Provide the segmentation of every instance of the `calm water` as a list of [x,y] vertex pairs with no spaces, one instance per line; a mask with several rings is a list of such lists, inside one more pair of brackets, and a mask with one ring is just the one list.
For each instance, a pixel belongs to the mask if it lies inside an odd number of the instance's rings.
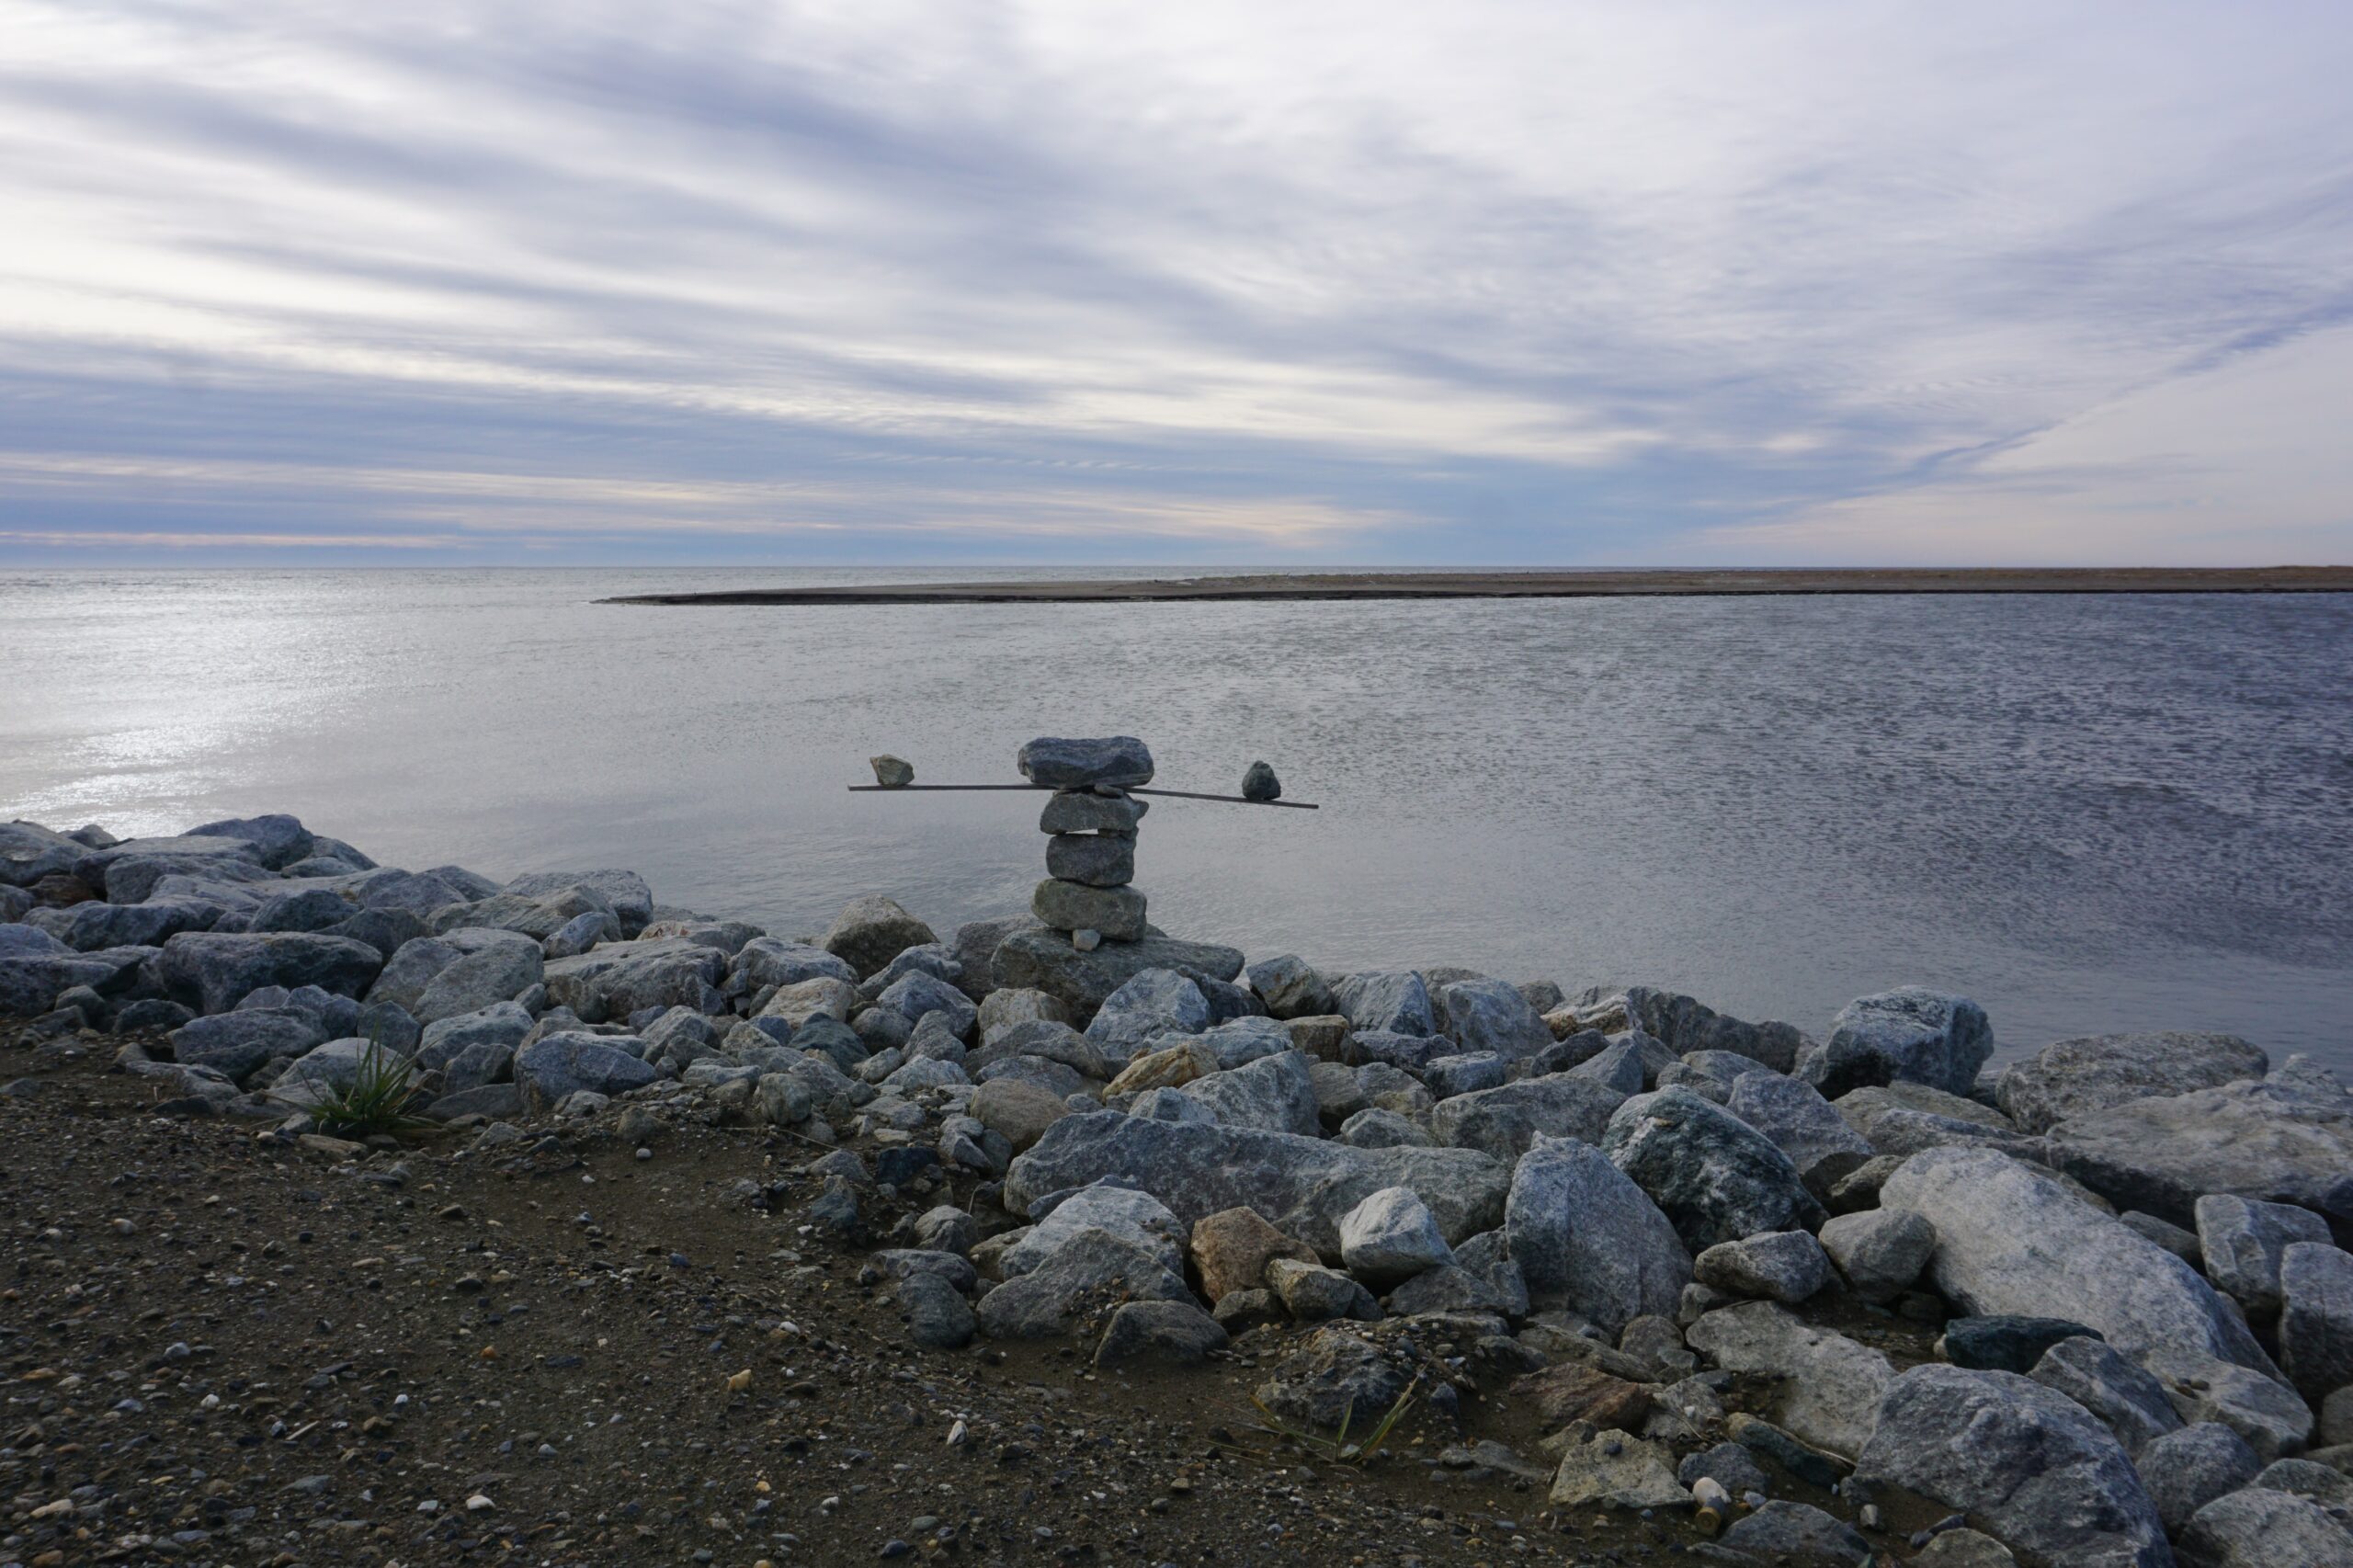
[[2006,1052],[2077,1032],[2212,1028],[2353,1062],[2353,597],[1915,597],[1342,604],[663,608],[594,605],[605,594],[765,582],[904,578],[910,573],[616,572],[0,574],[0,814],[153,834],[220,815],[285,810],[394,864],[463,863],[492,875],[618,863],[642,870],[664,900],[809,931],[853,892],[885,890],[939,926],[1021,908],[1043,862],[1031,796],[847,794],[879,750],[909,756],[925,781],[1012,780],[1015,747],[1033,733],[1137,733],[1152,742],[1165,786],[1230,790],[1261,756],[1317,813],[1155,801],[1140,848],[1154,920],[1174,933],[1350,967],[1457,961],[1512,978],[1668,984],[1737,1014],[1821,1028],[1847,997],[1907,981],[1961,989],[1988,1006]]

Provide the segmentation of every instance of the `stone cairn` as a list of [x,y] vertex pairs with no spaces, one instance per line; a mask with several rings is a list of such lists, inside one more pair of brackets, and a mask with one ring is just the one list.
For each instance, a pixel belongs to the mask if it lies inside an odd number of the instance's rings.
[[1155,768],[1148,747],[1134,736],[1094,739],[1039,738],[1020,747],[1018,768],[1032,783],[1057,790],[1041,813],[1040,829],[1048,835],[1047,879],[1038,885],[1032,900],[1032,914],[1049,927],[1069,933],[1076,949],[1092,950],[1102,941],[1140,940],[1146,933],[1146,896],[1132,885],[1139,824],[1149,805],[1128,792],[1151,781]]

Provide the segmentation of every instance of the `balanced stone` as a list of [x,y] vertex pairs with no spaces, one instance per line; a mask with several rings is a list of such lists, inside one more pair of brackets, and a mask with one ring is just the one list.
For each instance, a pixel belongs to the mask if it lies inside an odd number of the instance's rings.
[[1037,738],[1022,745],[1017,757],[1020,772],[1034,784],[1062,790],[1086,789],[1099,785],[1125,788],[1148,784],[1155,774],[1152,756],[1143,741],[1131,735],[1094,739]]
[[914,781],[915,774],[912,766],[903,759],[891,755],[883,755],[869,758],[880,786],[888,789],[904,788]]
[[1069,834],[1049,839],[1046,867],[1051,878],[1094,888],[1122,888],[1133,881],[1135,866],[1135,838],[1131,835]]
[[1032,900],[1032,912],[1046,926],[1063,931],[1091,929],[1114,941],[1134,941],[1145,936],[1146,895],[1131,887],[1096,888],[1071,881],[1051,879],[1039,882]]
[[1242,784],[1242,794],[1245,799],[1256,802],[1266,802],[1279,800],[1282,791],[1280,783],[1270,765],[1262,760],[1253,762],[1246,770]]
[[1041,812],[1040,830],[1048,834],[1107,833],[1134,835],[1149,803],[1123,795],[1106,795],[1088,790],[1067,790],[1055,793]]

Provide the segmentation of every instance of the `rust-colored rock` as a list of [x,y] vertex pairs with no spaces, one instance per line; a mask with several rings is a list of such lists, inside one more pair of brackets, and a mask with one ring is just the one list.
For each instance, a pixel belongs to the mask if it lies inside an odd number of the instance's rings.
[[1568,1360],[1516,1379],[1509,1391],[1513,1399],[1532,1401],[1548,1429],[1556,1429],[1582,1419],[1602,1429],[1636,1430],[1650,1409],[1654,1385],[1624,1381],[1584,1361]]
[[1137,1057],[1110,1082],[1106,1095],[1138,1093],[1159,1087],[1176,1087],[1220,1069],[1216,1054],[1208,1045],[1189,1040],[1182,1044]]
[[1206,1216],[1192,1228],[1189,1253],[1200,1278],[1202,1297],[1216,1302],[1233,1291],[1261,1288],[1267,1264],[1275,1258],[1290,1258],[1312,1265],[1320,1261],[1315,1252],[1303,1242],[1283,1233],[1254,1210],[1240,1206]]

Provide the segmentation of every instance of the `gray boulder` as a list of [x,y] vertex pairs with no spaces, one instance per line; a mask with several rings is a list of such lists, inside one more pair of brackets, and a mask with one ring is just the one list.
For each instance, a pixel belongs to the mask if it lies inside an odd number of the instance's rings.
[[525,941],[496,943],[466,954],[438,971],[408,1010],[422,1023],[427,1024],[472,1013],[516,997],[542,980],[544,965],[540,949]]
[[476,1054],[476,1064],[469,1075],[475,1082],[488,1082],[502,1076],[534,1026],[530,1015],[514,1001],[503,1001],[476,1012],[437,1021],[424,1028],[415,1053],[420,1068],[445,1071],[471,1052]]
[[2193,1209],[2204,1272],[2213,1284],[2258,1317],[2278,1312],[2281,1300],[2279,1277],[2282,1255],[2289,1245],[2301,1242],[2328,1244],[2332,1236],[2326,1221],[2307,1209],[2227,1195],[2210,1195],[2198,1199]]
[[1148,802],[1124,794],[1098,794],[1092,791],[1060,790],[1050,799],[1040,816],[1040,830],[1050,835],[1104,833],[1133,837],[1139,833],[1141,819],[1149,810]]
[[1263,1001],[1270,1017],[1279,1019],[1334,1015],[1338,1009],[1335,997],[1320,975],[1296,955],[1286,955],[1248,966],[1247,976],[1251,988]]
[[13,821],[0,825],[0,884],[26,888],[51,875],[71,875],[90,847],[73,838],[29,822]]
[[1289,1257],[1271,1258],[1267,1267],[1267,1285],[1294,1322],[1317,1323],[1341,1319],[1373,1322],[1383,1316],[1378,1303],[1367,1287],[1346,1273]]
[[328,931],[357,914],[355,905],[335,890],[321,887],[284,891],[262,898],[247,919],[246,930],[260,932],[281,931]]
[[960,1039],[969,1039],[976,1027],[979,1008],[954,985],[934,974],[918,970],[902,975],[884,989],[877,999],[881,1006],[893,1009],[917,1024],[935,1014],[943,1016],[950,1031]]
[[2063,1121],[2141,1099],[2170,1096],[2265,1076],[2269,1065],[2267,1053],[2242,1039],[2223,1034],[2164,1032],[2078,1038],[2058,1041],[2006,1069],[1997,1081],[1996,1098],[2003,1110],[2025,1131],[2038,1134]]
[[241,1084],[269,1061],[299,1057],[326,1041],[327,1035],[309,1012],[290,1008],[257,1008],[199,1017],[170,1034],[174,1060],[182,1065],[205,1068]]
[[2134,1458],[2136,1470],[2169,1536],[2180,1537],[2199,1510],[2216,1498],[2247,1486],[2263,1468],[2254,1450],[2234,1431],[2220,1423],[2198,1423],[2152,1438]]
[[1958,1095],[1966,1094],[1993,1050],[1994,1035],[1984,1011],[1971,1001],[1915,986],[1852,1001],[1836,1017],[1829,1040],[1802,1051],[1795,1072],[1834,1101],[1854,1088],[1904,1081],[1921,1083]]
[[1858,1459],[1855,1480],[1865,1485],[1896,1485],[1971,1516],[2012,1547],[2077,1568],[2165,1568],[2171,1558],[2160,1519],[2129,1458],[2108,1429],[2067,1398],[2022,1376],[1929,1364],[1914,1368],[1893,1380],[1879,1405],[1874,1433]]
[[2216,1498],[2197,1512],[2178,1541],[2178,1560],[2187,1568],[2283,1568],[2291,1562],[2301,1568],[2353,1568],[2353,1538],[2328,1510],[2304,1497],[2258,1485]]
[[1148,897],[1142,889],[1133,886],[1093,887],[1074,881],[1050,878],[1035,884],[1030,909],[1043,926],[1057,931],[1092,930],[1112,943],[1137,941],[1147,932]]
[[982,1299],[976,1317],[982,1332],[993,1339],[1052,1338],[1067,1334],[1075,1324],[1131,1301],[1192,1301],[1181,1278],[1167,1267],[1162,1254],[1128,1237],[1097,1228],[1075,1232],[1038,1268],[996,1287]]
[[1095,888],[1112,889],[1124,887],[1134,881],[1136,840],[1133,836],[1119,835],[1071,834],[1056,835],[1048,840],[1046,862],[1050,877]]
[[1568,1139],[1539,1138],[1518,1164],[1511,1178],[1504,1221],[1509,1255],[1518,1266],[1532,1301],[1560,1303],[1613,1335],[1638,1315],[1671,1316],[1692,1277],[1691,1258],[1669,1221],[1643,1191],[1595,1146]]
[[226,933],[205,931],[176,934],[165,942],[157,967],[162,984],[171,995],[208,1014],[225,1012],[250,992],[269,984],[294,988],[308,984],[354,998],[365,994],[385,961],[375,949],[347,938],[308,933]]
[[1438,1033],[1434,1005],[1420,975],[1411,971],[1354,973],[1336,981],[1331,987],[1339,1014],[1347,1017],[1353,1030],[1427,1037]]
[[1370,1430],[1403,1398],[1414,1381],[1410,1371],[1356,1331],[1336,1326],[1320,1329],[1274,1368],[1270,1378],[1255,1391],[1257,1401],[1279,1416],[1323,1431],[1334,1431],[1345,1426],[1357,1433]]
[[617,917],[609,911],[589,910],[574,916],[542,940],[541,954],[547,959],[573,957],[591,950],[600,944],[623,940],[622,927]]
[[1200,990],[1190,979],[1174,970],[1150,970],[1136,974],[1106,997],[1086,1028],[1085,1036],[1101,1051],[1107,1062],[1123,1063],[1141,1047],[1165,1034],[1197,1034],[1206,1029],[1211,1022],[1210,1006]]
[[1107,942],[1086,953],[1074,949],[1067,936],[1032,922],[1006,935],[990,960],[990,975],[998,987],[1021,987],[1044,991],[1072,1010],[1074,1017],[1090,1017],[1118,988],[1145,971],[1163,970],[1229,983],[1242,971],[1244,955],[1236,949],[1175,939],[1149,931],[1132,942]]
[[1211,1111],[1220,1124],[1229,1128],[1248,1128],[1314,1137],[1320,1131],[1318,1103],[1307,1057],[1295,1051],[1285,1051],[1237,1067],[1199,1076],[1182,1086],[1187,1097]]
[[1500,1219],[1511,1173],[1499,1163],[1472,1151],[1406,1147],[1368,1150],[1280,1132],[1134,1119],[1108,1111],[1069,1116],[1052,1124],[1036,1146],[1014,1161],[1005,1179],[1008,1206],[1024,1207],[1045,1194],[1115,1176],[1154,1195],[1187,1223],[1233,1207],[1248,1207],[1330,1257],[1338,1256],[1338,1220],[1365,1197],[1385,1187],[1406,1186],[1428,1204],[1449,1242],[1493,1227]]
[[643,1044],[631,1037],[602,1037],[587,1033],[558,1032],[538,1039],[517,1051],[512,1069],[528,1111],[545,1115],[572,1094],[585,1090],[606,1096],[619,1095],[655,1081],[657,1071],[629,1048]]
[[1113,1312],[1093,1360],[1098,1369],[1142,1361],[1174,1366],[1194,1366],[1228,1344],[1228,1333],[1216,1320],[1188,1301],[1151,1301],[1129,1302]]
[[1935,1228],[1938,1244],[1930,1267],[1939,1291],[1963,1313],[2058,1316],[2086,1324],[2128,1356],[2140,1358],[2163,1346],[2187,1346],[2268,1374],[2270,1366],[2240,1318],[2195,1271],[2141,1235],[2005,1154],[1987,1149],[1938,1149],[1911,1157],[1881,1187],[1881,1206],[1921,1213]]
[[2144,1353],[2138,1358],[2163,1384],[2177,1414],[2188,1424],[2217,1422],[2230,1426],[2267,1462],[2304,1451],[2313,1426],[2313,1413],[2294,1390],[2275,1377],[2222,1359],[2198,1348],[2167,1346]]
[[[1427,1129],[1410,1119],[1394,1111],[1370,1107],[1347,1117],[1337,1132],[1336,1141],[1348,1146],[1371,1149],[1408,1145],[1427,1147],[1435,1142]],[[1516,1160],[1518,1155],[1485,1150],[1502,1161]]]
[[1479,1150],[1506,1162],[1516,1160],[1540,1137],[1571,1138],[1597,1145],[1624,1096],[1612,1087],[1569,1073],[1519,1080],[1493,1088],[1460,1095],[1440,1101],[1431,1112],[1429,1136],[1443,1144]]
[[1390,1187],[1370,1194],[1342,1218],[1337,1231],[1342,1259],[1350,1273],[1377,1291],[1390,1289],[1429,1270],[1451,1265],[1454,1256],[1427,1207],[1409,1188]]
[[61,908],[33,908],[25,915],[26,923],[49,934],[69,948],[83,952],[128,946],[159,946],[179,932],[208,930],[224,912],[219,905],[200,900],[186,898],[132,904],[117,904],[94,901]]
[[434,978],[466,955],[466,950],[455,942],[439,937],[421,937],[404,943],[393,951],[366,994],[367,1001],[393,1004],[413,1014]]
[[2298,1242],[2287,1246],[2281,1257],[2279,1284],[2282,1304],[2279,1323],[2280,1365],[2292,1383],[2315,1406],[2336,1391],[2353,1385],[2353,1256],[2324,1243]]
[[580,889],[603,902],[617,915],[625,937],[635,937],[653,919],[654,901],[650,886],[634,871],[609,869],[579,872],[541,872],[517,877],[505,885],[503,892],[528,899],[542,900],[569,889]]
[[729,994],[749,996],[768,986],[789,986],[813,978],[832,978],[854,984],[859,977],[846,960],[823,949],[764,936],[748,941],[731,958],[726,988]]
[[1736,1521],[1723,1533],[1723,1545],[1763,1561],[1793,1565],[1822,1565],[1825,1568],[1848,1568],[1871,1559],[1871,1544],[1851,1526],[1814,1506],[1785,1499],[1775,1499]]
[[1820,1244],[1859,1298],[1872,1304],[1891,1301],[1913,1286],[1935,1252],[1938,1233],[1927,1217],[1906,1210],[1881,1208],[1836,1216],[1824,1224],[1819,1233]]
[[1813,1236],[1801,1230],[1764,1233],[1718,1244],[1700,1252],[1694,1261],[1694,1278],[1700,1284],[1728,1295],[1794,1304],[1811,1298],[1829,1284],[1833,1274],[1824,1250]]
[[1424,1063],[1421,1075],[1430,1093],[1441,1101],[1462,1095],[1501,1087],[1508,1077],[1509,1064],[1504,1057],[1491,1052],[1453,1054],[1435,1057]]
[[1188,1227],[1149,1193],[1099,1183],[1084,1188],[1061,1201],[998,1257],[1000,1273],[1006,1278],[1018,1278],[1050,1263],[1063,1246],[1083,1233],[1099,1232],[1120,1236],[1135,1246],[1154,1253],[1167,1270],[1181,1273]]
[[889,897],[870,893],[846,903],[818,945],[848,963],[861,980],[881,971],[896,956],[908,948],[938,942],[933,930]]
[[1827,1216],[1821,1204],[1806,1190],[1793,1165],[1771,1142],[1729,1112],[1687,1089],[1672,1088],[1629,1099],[1613,1114],[1600,1146],[1667,1216],[1687,1247],[1696,1252],[1722,1242],[1770,1231],[1815,1230]]
[[2353,1098],[2276,1075],[2261,1082],[2240,1082],[2168,1097],[2143,1098],[2055,1124],[2048,1133],[2052,1164],[2123,1208],[2142,1210],[2177,1224],[2192,1223],[2196,1199],[2209,1194],[2229,1194],[2305,1207],[2325,1215],[2338,1227],[2353,1226]]
[[1440,989],[1449,1033],[1467,1052],[1495,1052],[1510,1061],[1532,1056],[1553,1043],[1550,1028],[1517,988],[1503,981],[1484,978],[1450,983]]
[[2042,1354],[2029,1374],[2034,1381],[2066,1395],[2108,1426],[2129,1455],[2139,1455],[2150,1443],[2184,1426],[2159,1380],[2098,1339],[2076,1335],[2060,1340]]
[[1751,1301],[1705,1313],[1687,1331],[1688,1345],[1724,1370],[1758,1375],[1772,1381],[1770,1419],[1807,1443],[1847,1458],[1858,1455],[1871,1437],[1881,1398],[1895,1374],[1886,1357],[1835,1332],[1807,1324],[1770,1301]]
[[252,846],[260,863],[273,870],[282,870],[314,853],[316,840],[296,816],[274,812],[251,818],[221,820],[188,829],[188,835],[240,840]]
[[717,984],[726,971],[726,955],[714,949],[695,945],[680,937],[605,945],[588,953],[546,962],[542,968],[549,1003],[571,1008],[585,1022],[621,1021],[644,1009],[686,1006],[711,1013],[722,1009]]
[[1730,1112],[1768,1138],[1787,1155],[1809,1187],[1820,1187],[1852,1171],[1871,1156],[1873,1148],[1816,1089],[1801,1080],[1768,1073],[1752,1073],[1734,1080],[1724,1103]]
[[1688,996],[1636,985],[1624,991],[1624,1003],[1630,1023],[1661,1040],[1677,1056],[1698,1051],[1730,1051],[1753,1060],[1781,1074],[1793,1072],[1802,1038],[1795,1027],[1783,1023],[1750,1024],[1715,1012]]

